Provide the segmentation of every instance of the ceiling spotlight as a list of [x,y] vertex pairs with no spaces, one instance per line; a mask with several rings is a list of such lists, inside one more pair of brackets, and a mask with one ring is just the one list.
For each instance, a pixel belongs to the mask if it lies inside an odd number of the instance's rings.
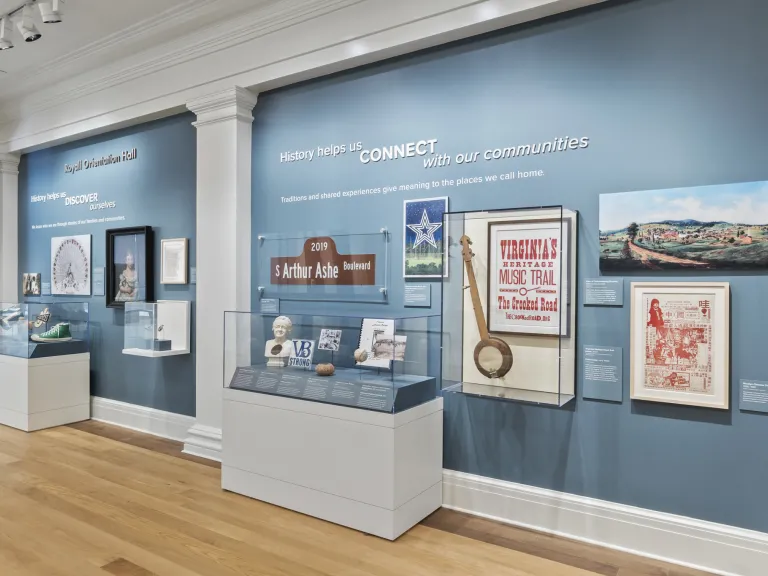
[[62,4],[61,0],[50,0],[46,1],[42,1],[38,4],[43,23],[49,24],[50,23],[60,23],[62,20]]
[[15,47],[11,39],[12,31],[12,25],[10,20],[8,17],[4,17],[0,22],[0,50],[5,50]]
[[17,27],[25,42],[32,42],[38,40],[42,35],[35,26],[32,15],[32,7],[28,3],[21,11],[16,23]]

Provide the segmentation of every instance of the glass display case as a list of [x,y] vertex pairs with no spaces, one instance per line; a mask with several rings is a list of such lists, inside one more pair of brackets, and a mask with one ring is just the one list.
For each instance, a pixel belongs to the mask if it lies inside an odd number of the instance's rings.
[[154,303],[134,302],[126,302],[125,307],[124,344],[123,354],[150,357],[157,357],[186,354],[190,354],[190,317],[191,303],[187,301],[159,301]]
[[0,355],[31,359],[77,354],[88,353],[90,348],[90,323],[88,302],[59,302],[11,303],[0,303]]
[[562,406],[575,399],[575,365],[576,343],[575,316],[577,213],[559,206],[504,210],[445,213],[444,222],[450,238],[444,259],[451,272],[442,282],[442,303],[443,391],[517,401]]
[[440,334],[440,316],[392,317],[333,316],[296,314],[278,316],[247,312],[225,312],[224,384],[230,388],[390,413],[400,412],[434,399],[439,393],[441,363]]

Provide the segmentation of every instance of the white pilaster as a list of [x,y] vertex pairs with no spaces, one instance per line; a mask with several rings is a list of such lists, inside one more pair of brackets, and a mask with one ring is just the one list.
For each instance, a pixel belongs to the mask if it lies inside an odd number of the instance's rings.
[[185,442],[184,452],[219,460],[221,448],[222,396],[224,365],[224,310],[250,310],[251,288],[251,163],[253,110],[258,96],[238,86],[229,89],[197,98],[187,103],[187,108],[197,115],[197,200],[197,235],[196,242],[197,262],[196,369],[196,420]]
[[18,174],[19,156],[12,154],[0,154],[0,302],[18,302],[19,293],[18,252]]

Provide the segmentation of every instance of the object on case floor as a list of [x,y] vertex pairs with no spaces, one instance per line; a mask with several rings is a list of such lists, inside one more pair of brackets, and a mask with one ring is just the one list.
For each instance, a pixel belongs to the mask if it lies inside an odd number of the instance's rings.
[[320,376],[331,376],[335,373],[335,368],[333,364],[327,363],[321,363],[316,366],[316,373]]
[[70,331],[70,325],[67,323],[61,323],[56,325],[51,329],[40,334],[32,334],[31,339],[36,342],[47,343],[62,342],[71,341],[72,339]]

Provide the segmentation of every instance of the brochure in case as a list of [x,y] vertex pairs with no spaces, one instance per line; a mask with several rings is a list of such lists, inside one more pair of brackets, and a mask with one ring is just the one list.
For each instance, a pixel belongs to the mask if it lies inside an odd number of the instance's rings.
[[359,366],[390,369],[394,355],[393,351],[394,345],[394,320],[390,319],[371,319],[365,318],[362,322],[359,344],[358,348],[368,351],[368,357],[365,361],[356,363]]

